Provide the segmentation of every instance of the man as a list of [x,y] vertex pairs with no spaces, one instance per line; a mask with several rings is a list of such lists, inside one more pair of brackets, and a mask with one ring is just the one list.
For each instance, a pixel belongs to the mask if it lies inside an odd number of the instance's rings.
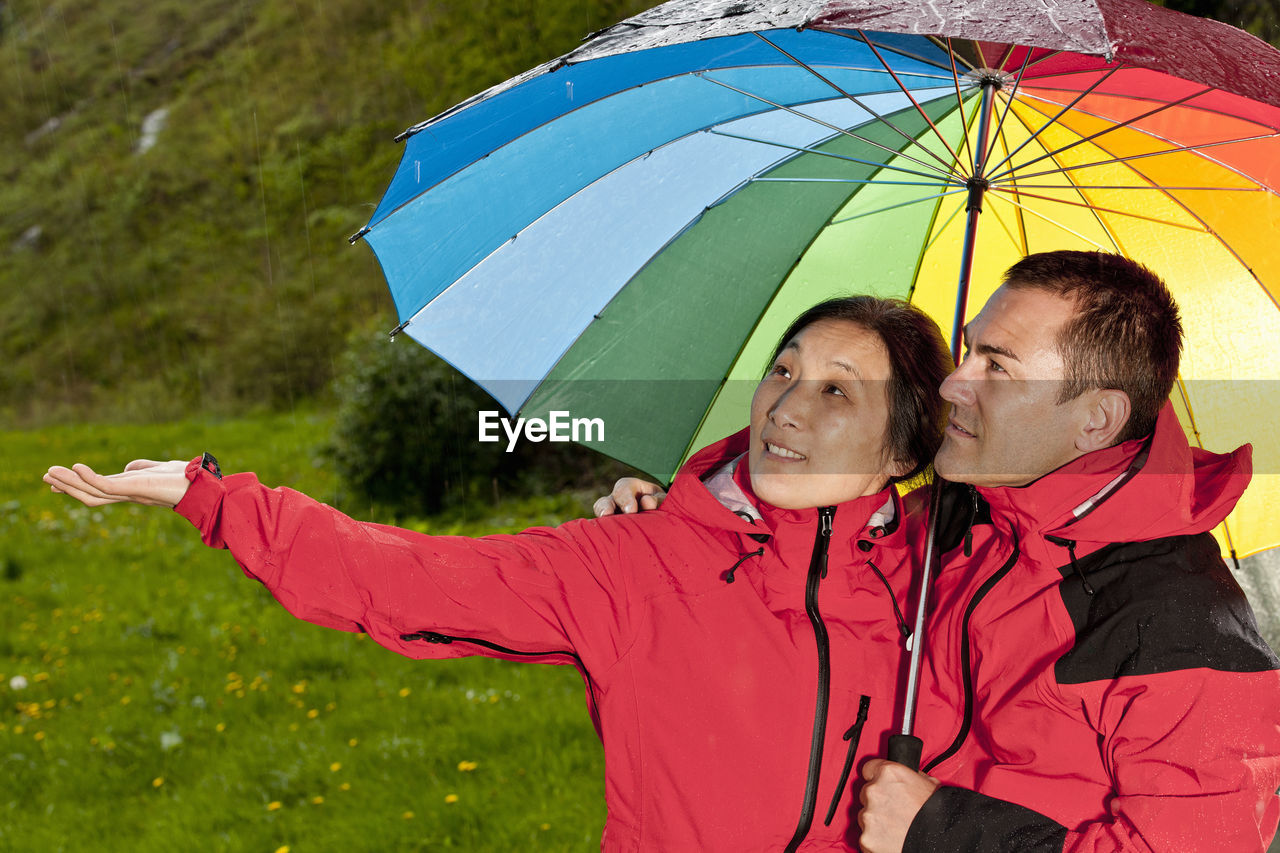
[[1164,284],[1146,269],[1117,255],[1056,251],[1027,257],[1009,270],[1002,285],[965,330],[967,357],[940,389],[954,409],[935,467],[941,477],[960,484],[958,510],[941,517],[953,533],[936,579],[916,730],[925,737],[924,774],[878,759],[865,764],[861,847],[869,853],[933,851],[1265,851],[1280,813],[1274,792],[1280,780],[1280,662],[1257,633],[1254,617],[1209,532],[1229,513],[1250,478],[1250,447],[1222,456],[1190,449],[1167,401],[1176,377],[1182,338],[1177,309]]

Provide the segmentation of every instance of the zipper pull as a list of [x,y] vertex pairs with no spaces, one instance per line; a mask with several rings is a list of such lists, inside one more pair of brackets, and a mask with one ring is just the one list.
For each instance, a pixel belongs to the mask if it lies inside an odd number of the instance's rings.
[[832,533],[835,507],[820,507],[819,512],[819,537],[818,546],[820,550],[820,557],[821,561],[820,576],[823,580],[827,577],[829,544]]
[[966,558],[972,556],[972,528],[977,516],[979,509],[978,496],[975,487],[971,483],[968,487],[972,502],[969,519],[966,528],[964,539],[963,553]]

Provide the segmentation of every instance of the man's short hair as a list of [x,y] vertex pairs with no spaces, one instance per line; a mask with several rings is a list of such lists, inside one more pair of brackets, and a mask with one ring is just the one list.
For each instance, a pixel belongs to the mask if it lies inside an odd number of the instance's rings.
[[1076,312],[1059,333],[1057,345],[1064,362],[1066,376],[1058,401],[1062,404],[1092,389],[1119,389],[1128,395],[1132,409],[1129,420],[1117,438],[1117,443],[1145,436],[1153,430],[1158,415],[1177,379],[1182,343],[1182,329],[1178,307],[1164,282],[1144,265],[1120,255],[1102,252],[1056,251],[1029,255],[1006,270],[1003,285],[1011,289],[1034,289],[1054,293],[1075,303]]

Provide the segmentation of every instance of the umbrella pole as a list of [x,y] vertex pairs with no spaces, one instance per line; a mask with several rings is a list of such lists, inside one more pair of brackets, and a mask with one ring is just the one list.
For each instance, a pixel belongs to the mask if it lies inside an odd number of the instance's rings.
[[[923,747],[922,740],[914,735],[914,720],[925,639],[924,633],[929,593],[933,574],[940,556],[937,552],[937,528],[943,482],[935,475],[932,486],[924,564],[921,571],[919,597],[912,640],[901,731],[889,738],[887,758],[919,771]],[[967,217],[952,337],[952,354],[955,361],[959,360],[978,223],[983,197],[989,185],[985,173],[994,95],[1003,85],[1003,78],[996,72],[983,72],[980,80],[982,89],[977,139],[975,144],[972,176],[967,182],[969,193],[966,209]]]
[[959,363],[967,308],[967,301],[977,234],[978,218],[982,211],[983,197],[990,184],[985,176],[987,163],[991,116],[995,99],[993,94],[1003,86],[1003,79],[994,73],[985,73],[981,78],[981,100],[978,127],[978,137],[975,143],[972,176],[965,182],[968,189],[968,200],[966,206],[966,223],[951,341],[952,358]]
[[928,600],[933,573],[940,556],[937,552],[937,530],[943,482],[935,475],[931,488],[928,529],[924,562],[920,576],[920,588],[916,616],[911,637],[911,649],[901,732],[890,736],[888,741],[887,758],[891,761],[906,765],[915,770],[919,770],[923,746],[922,740],[913,734],[915,713],[924,646],[924,634]]

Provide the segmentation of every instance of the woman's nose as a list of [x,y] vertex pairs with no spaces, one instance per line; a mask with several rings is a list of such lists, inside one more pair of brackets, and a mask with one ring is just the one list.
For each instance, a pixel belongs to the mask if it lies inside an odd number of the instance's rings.
[[778,426],[800,427],[804,421],[804,410],[806,406],[804,381],[797,381],[790,384],[775,401],[769,412],[770,419]]

